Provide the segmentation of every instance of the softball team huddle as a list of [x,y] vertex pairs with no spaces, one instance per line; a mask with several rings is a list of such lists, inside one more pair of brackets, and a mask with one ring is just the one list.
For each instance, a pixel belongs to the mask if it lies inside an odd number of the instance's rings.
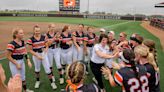
[[[65,71],[67,78],[67,86],[63,92],[106,92],[104,86],[102,74],[108,80],[111,86],[122,86],[122,92],[160,92],[159,79],[159,70],[157,62],[157,56],[155,46],[155,42],[151,40],[146,40],[140,35],[136,33],[132,34],[129,41],[127,39],[127,35],[124,31],[119,34],[119,39],[115,39],[115,34],[113,31],[105,32],[105,29],[100,29],[100,35],[98,36],[94,33],[94,29],[88,26],[87,31],[84,31],[84,25],[79,23],[78,30],[72,32],[70,26],[66,26],[60,31],[56,31],[54,24],[49,24],[46,34],[41,34],[39,25],[35,25],[33,28],[33,36],[26,41],[23,40],[24,33],[22,28],[17,28],[13,30],[13,39],[7,46],[7,57],[10,62],[9,63],[10,68],[12,76],[15,76],[16,74],[20,74],[22,79],[22,85],[24,92],[34,92],[26,87],[25,68],[25,60],[27,60],[27,63],[30,69],[32,66],[29,56],[27,53],[28,52],[32,54],[32,60],[34,64],[35,70],[34,69],[36,81],[34,88],[39,88],[41,83],[40,77],[40,73],[41,65],[43,65],[45,73],[46,73],[49,79],[52,89],[57,89],[53,68],[56,64],[60,78],[59,79],[60,84],[64,84],[64,77]],[[88,84],[84,84],[84,80],[87,73],[88,75],[89,67],[94,75],[93,80],[95,83]],[[115,74],[113,70],[116,70]]]

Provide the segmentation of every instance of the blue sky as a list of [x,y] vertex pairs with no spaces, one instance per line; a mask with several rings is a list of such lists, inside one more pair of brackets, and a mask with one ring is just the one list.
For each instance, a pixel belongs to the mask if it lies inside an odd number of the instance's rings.
[[[160,3],[164,1],[162,0],[90,0],[90,6],[89,10],[90,12],[103,11],[113,13],[123,14],[130,13],[134,14],[135,13],[148,14],[146,15],[155,14],[159,14],[164,15],[164,8],[154,8],[154,6],[156,3]],[[47,11],[50,10],[54,10],[58,11],[59,9],[58,4],[59,6],[58,0],[0,0],[0,10],[7,9],[30,9]],[[83,12],[87,10],[87,6],[88,0],[81,0],[80,7],[80,12]]]

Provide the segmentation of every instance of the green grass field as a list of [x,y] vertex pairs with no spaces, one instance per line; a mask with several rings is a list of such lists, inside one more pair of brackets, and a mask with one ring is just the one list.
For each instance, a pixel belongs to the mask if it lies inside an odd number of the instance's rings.
[[[159,39],[147,31],[142,27],[140,25],[141,22],[137,22],[122,20],[109,20],[91,19],[67,18],[62,18],[54,17],[56,18],[50,17],[52,18],[48,17],[0,17],[0,21],[25,21],[42,22],[48,22],[65,23],[78,24],[82,23],[86,25],[97,27],[103,27],[109,29],[111,29],[116,32],[116,36],[117,35],[121,32],[125,32],[128,34],[128,38],[132,33],[138,33],[142,35],[143,37],[154,40],[156,42],[156,46],[158,53],[158,57],[159,65],[161,73],[161,77],[160,81],[161,85],[161,92],[164,91],[164,85],[161,84],[164,84],[164,73],[162,72],[164,69],[164,62],[161,60],[164,60],[164,54]],[[27,84],[30,89],[33,89],[36,91],[34,92],[54,92],[51,88],[50,85],[49,81],[43,69],[42,67],[41,76],[41,84],[40,89],[34,89],[34,82],[35,84],[34,70],[34,66],[32,69],[28,69],[28,67],[26,67],[26,72]],[[2,63],[3,67],[4,67],[7,78],[7,79],[6,83],[11,76],[8,64],[8,60],[4,59],[5,60],[1,60],[0,63]],[[112,88],[110,86],[108,82],[109,81],[104,80],[105,87],[107,91],[108,92],[118,92],[120,89],[120,87]],[[54,74],[55,72],[56,77],[56,81],[58,88],[58,89],[54,91],[56,92],[60,92],[61,87],[62,88],[66,88],[65,87],[66,84],[62,85],[59,85],[59,81],[57,79],[59,78],[56,67],[54,67],[55,69]],[[92,75],[91,73],[87,76],[86,77],[86,83],[88,83],[92,82]],[[2,31],[1,29],[0,31]]]

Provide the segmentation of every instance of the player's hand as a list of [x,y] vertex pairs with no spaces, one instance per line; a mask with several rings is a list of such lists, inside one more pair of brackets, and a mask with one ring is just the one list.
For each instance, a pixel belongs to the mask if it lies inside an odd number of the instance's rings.
[[22,83],[21,76],[19,74],[15,75],[12,79],[11,77],[8,83],[8,88],[9,92],[22,92]]
[[43,60],[43,57],[38,55],[37,57],[39,60]]
[[112,62],[113,69],[118,69],[116,70],[120,69],[120,67],[118,63],[114,62]]
[[103,75],[109,76],[107,75],[111,74],[111,70],[107,67],[102,67],[101,70]]
[[115,57],[113,58],[119,57],[119,52],[115,52],[117,53],[114,53],[113,57]]
[[18,70],[21,70],[21,65],[17,63],[16,66]]
[[32,65],[30,59],[27,59],[27,63],[29,68],[32,68]]

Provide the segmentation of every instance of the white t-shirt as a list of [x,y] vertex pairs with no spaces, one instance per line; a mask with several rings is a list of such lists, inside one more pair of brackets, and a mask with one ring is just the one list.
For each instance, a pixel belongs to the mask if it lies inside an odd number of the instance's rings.
[[107,44],[104,48],[101,44],[96,44],[93,49],[92,54],[91,61],[95,63],[101,64],[105,62],[106,59],[104,58],[99,57],[96,53],[96,51],[99,51],[103,53],[107,54],[109,50],[109,46],[108,48]]

